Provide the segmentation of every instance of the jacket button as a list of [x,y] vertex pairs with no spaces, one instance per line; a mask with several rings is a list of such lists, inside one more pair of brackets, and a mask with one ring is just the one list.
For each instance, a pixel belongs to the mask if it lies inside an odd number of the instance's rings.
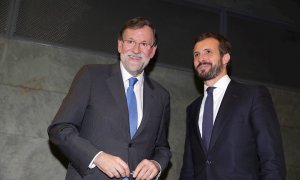
[[130,142],[128,145],[129,149],[132,145]]
[[206,164],[210,166],[210,164],[211,166],[213,162],[208,160],[206,160]]

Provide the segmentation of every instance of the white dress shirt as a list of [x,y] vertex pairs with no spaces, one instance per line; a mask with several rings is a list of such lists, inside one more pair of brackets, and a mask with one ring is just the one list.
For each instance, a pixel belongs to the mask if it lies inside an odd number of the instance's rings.
[[[213,92],[213,124],[215,121],[215,119],[219,109],[221,103],[227,88],[227,87],[231,80],[228,75],[225,75],[214,84],[213,87],[216,87]],[[198,124],[201,135],[202,135],[202,125],[203,119],[204,105],[207,95],[206,88],[207,90],[208,86],[204,85],[204,96],[201,104],[199,116]]]
[[[136,96],[137,104],[138,119],[137,128],[138,128],[141,122],[143,115],[143,93],[144,75],[144,70],[142,73],[135,77],[138,79],[138,80],[134,86],[134,91]],[[128,73],[121,62],[120,61],[120,65],[123,81],[124,85],[125,93],[126,94],[128,86],[129,86],[129,78],[133,77],[132,75]]]

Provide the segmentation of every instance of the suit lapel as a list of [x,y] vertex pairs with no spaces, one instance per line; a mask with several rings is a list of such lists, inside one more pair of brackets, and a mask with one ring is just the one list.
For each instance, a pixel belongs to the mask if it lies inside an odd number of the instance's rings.
[[153,96],[154,92],[154,88],[151,82],[147,76],[145,76],[144,79],[143,99],[143,117],[141,123],[134,136],[132,137],[134,138],[140,134],[149,120],[150,115],[152,107],[154,104],[154,100]]
[[221,133],[223,128],[230,119],[230,114],[235,111],[234,110],[235,107],[234,104],[238,104],[234,102],[238,100],[238,90],[235,86],[235,82],[231,81],[227,88],[222,101],[217,115],[215,121],[213,128],[210,144],[210,149],[213,147]]
[[122,129],[124,129],[120,132],[124,132],[124,137],[128,137],[130,139],[129,127],[128,110],[127,105],[126,98],[123,81],[120,68],[119,63],[117,63],[112,66],[112,71],[111,76],[108,77],[106,81],[107,85],[108,86],[113,97],[117,105],[116,110],[117,112],[119,108],[122,115],[123,119],[120,123],[121,130]]

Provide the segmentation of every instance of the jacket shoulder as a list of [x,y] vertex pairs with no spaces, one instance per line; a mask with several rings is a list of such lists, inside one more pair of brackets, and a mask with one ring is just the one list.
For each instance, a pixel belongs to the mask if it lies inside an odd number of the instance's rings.
[[233,80],[232,80],[229,85],[227,89],[228,90],[235,90],[241,93],[245,93],[249,95],[252,94],[256,94],[258,92],[262,92],[270,94],[269,93],[269,91],[266,86],[258,84],[253,84],[240,82]]
[[150,86],[152,86],[152,88],[158,91],[164,95],[165,95],[169,96],[169,92],[166,88],[156,81],[151,78],[147,77],[145,77],[145,81],[147,78],[147,82],[148,81]]

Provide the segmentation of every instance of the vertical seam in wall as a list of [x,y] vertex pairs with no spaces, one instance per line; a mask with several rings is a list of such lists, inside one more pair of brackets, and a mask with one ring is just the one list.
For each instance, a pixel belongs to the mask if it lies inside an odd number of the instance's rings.
[[3,43],[4,48],[3,46],[3,51],[0,63],[0,67],[3,67],[3,64],[5,60],[7,53],[7,43]]

